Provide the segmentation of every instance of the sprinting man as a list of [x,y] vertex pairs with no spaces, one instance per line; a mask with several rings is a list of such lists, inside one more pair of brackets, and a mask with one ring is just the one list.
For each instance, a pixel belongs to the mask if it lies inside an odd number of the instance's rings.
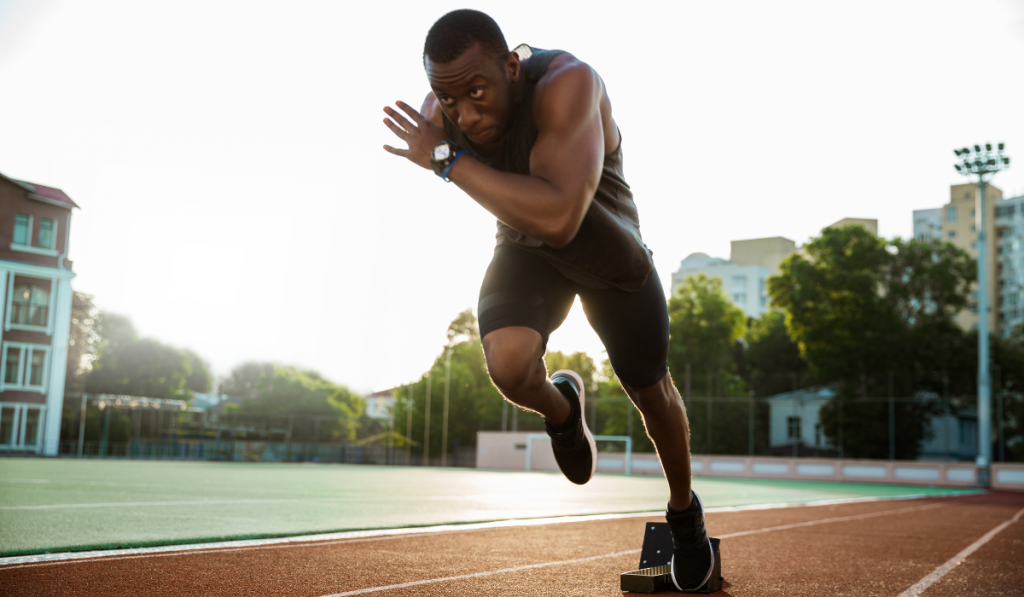
[[622,140],[603,81],[592,67],[566,52],[520,46],[511,52],[497,23],[485,13],[461,9],[444,15],[429,29],[422,61],[431,89],[418,112],[403,101],[385,109],[387,126],[408,148],[384,147],[387,151],[433,171],[444,181],[453,183],[497,218],[497,244],[479,294],[478,319],[489,375],[502,394],[515,405],[542,414],[560,470],[574,483],[585,484],[596,470],[596,445],[583,417],[584,386],[578,373],[558,370],[549,380],[543,358],[550,333],[559,327],[579,294],[588,320],[604,344],[619,380],[639,411],[660,458],[671,491],[666,515],[674,540],[672,576],[678,590],[697,590],[710,579],[714,558],[699,497],[692,492],[688,424],[684,404],[669,375],[667,365],[669,325],[665,296],[649,250],[641,239],[637,209],[623,173]]

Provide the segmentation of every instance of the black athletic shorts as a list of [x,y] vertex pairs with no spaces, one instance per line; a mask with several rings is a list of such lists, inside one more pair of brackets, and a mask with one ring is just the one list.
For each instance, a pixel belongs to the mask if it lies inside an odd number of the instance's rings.
[[622,383],[635,388],[646,388],[659,382],[668,371],[667,364],[669,325],[666,301],[661,283],[655,269],[639,292],[632,293],[616,289],[594,289],[585,287],[568,279],[542,258],[513,246],[503,245],[496,248],[481,287],[478,309],[478,317],[481,337],[504,327],[523,326],[536,330],[542,337],[545,349],[550,334],[562,324],[572,306],[575,296],[579,295],[588,320],[604,344],[615,372]]

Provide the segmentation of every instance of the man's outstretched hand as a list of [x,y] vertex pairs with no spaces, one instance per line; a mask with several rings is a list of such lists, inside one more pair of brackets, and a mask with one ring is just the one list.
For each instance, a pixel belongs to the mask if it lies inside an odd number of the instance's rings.
[[431,169],[430,160],[430,153],[436,145],[446,139],[444,129],[432,123],[419,112],[404,102],[399,101],[395,103],[412,121],[390,106],[384,108],[384,112],[391,118],[384,118],[385,125],[400,139],[408,143],[408,149],[401,149],[384,144],[384,149],[390,153],[407,158],[412,162],[426,169]]

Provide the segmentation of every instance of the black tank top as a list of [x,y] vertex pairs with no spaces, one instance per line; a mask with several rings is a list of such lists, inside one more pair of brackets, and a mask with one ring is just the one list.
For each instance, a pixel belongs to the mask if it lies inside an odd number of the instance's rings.
[[[605,156],[600,181],[592,202],[574,239],[562,249],[553,248],[512,228],[499,220],[497,224],[497,245],[514,245],[544,258],[566,277],[589,288],[617,288],[631,292],[640,291],[653,269],[652,253],[643,243],[639,229],[638,213],[629,185],[624,180],[621,135],[620,142],[615,151]],[[533,95],[537,83],[545,73],[551,60],[563,51],[534,49],[524,44],[515,49],[521,56],[525,81],[525,93],[517,116],[497,152],[487,159],[474,151],[459,129],[445,115],[444,127],[449,138],[478,160],[500,171],[528,175],[530,152],[539,135],[532,122]]]

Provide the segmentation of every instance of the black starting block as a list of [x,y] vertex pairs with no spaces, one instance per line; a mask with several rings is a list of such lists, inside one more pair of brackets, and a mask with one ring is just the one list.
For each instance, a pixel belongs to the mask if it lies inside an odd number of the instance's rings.
[[[670,563],[673,552],[673,544],[668,524],[664,522],[647,522],[645,526],[645,532],[639,568],[638,570],[622,573],[620,577],[620,587],[622,591],[649,593],[668,591],[679,592],[672,581]],[[719,550],[720,540],[716,538],[710,538],[714,556],[714,567],[709,580],[701,587],[691,593],[707,594],[720,590],[722,586],[721,561]]]

